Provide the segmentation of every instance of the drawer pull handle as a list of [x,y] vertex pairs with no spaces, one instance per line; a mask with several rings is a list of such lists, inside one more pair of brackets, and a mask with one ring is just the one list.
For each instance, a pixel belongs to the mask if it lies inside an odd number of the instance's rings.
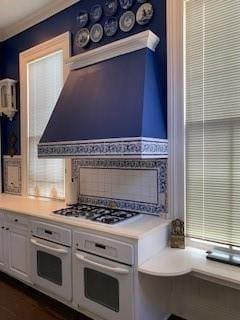
[[18,219],[14,219],[14,222],[18,222]]

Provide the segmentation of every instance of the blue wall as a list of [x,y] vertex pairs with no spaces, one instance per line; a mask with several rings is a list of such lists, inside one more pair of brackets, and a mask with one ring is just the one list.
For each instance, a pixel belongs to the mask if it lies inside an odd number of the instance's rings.
[[[89,10],[91,6],[97,3],[103,4],[104,0],[83,0],[46,20],[23,32],[7,40],[2,44],[3,64],[3,70],[0,69],[0,77],[3,78],[7,77],[19,80],[19,68],[18,61],[19,53],[32,47],[42,42],[50,39],[58,35],[67,31],[70,31],[73,39],[79,28],[76,22],[76,17],[79,11],[83,9]],[[166,99],[167,96],[166,91],[167,78],[166,80],[166,0],[150,0],[154,7],[155,13],[153,18],[149,25],[143,27],[136,24],[132,31],[128,33],[124,33],[120,29],[115,36],[111,38],[104,37],[102,41],[98,44],[91,43],[87,48],[81,51],[89,50],[94,48],[145,30],[150,29],[160,37],[160,44],[157,49],[156,53],[157,67],[159,71],[159,79],[164,99],[165,111],[167,106]],[[17,149],[17,153],[20,153],[20,112],[18,112],[11,123],[7,118],[2,119],[3,153],[4,154],[8,154],[8,137],[11,132],[13,132],[18,136]],[[72,48],[73,55],[80,53],[80,50],[76,49],[73,43]],[[132,10],[136,12],[139,4],[135,3]],[[119,9],[118,12],[118,16],[122,15],[123,10]],[[19,108],[19,89],[18,91],[18,110]],[[104,22],[104,17],[100,22]],[[87,27],[91,27],[90,23]]]

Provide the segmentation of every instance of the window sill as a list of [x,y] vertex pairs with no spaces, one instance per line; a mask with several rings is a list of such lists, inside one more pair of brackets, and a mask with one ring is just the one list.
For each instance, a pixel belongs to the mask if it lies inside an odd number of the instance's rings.
[[163,250],[152,258],[140,266],[139,265],[138,272],[154,276],[165,277],[172,277],[184,275],[189,274],[202,278],[209,281],[221,284],[231,287],[235,288],[240,289],[240,271],[239,267],[236,267],[217,262],[206,260],[206,251],[201,249],[190,247],[185,248],[187,249],[177,249],[167,248]]

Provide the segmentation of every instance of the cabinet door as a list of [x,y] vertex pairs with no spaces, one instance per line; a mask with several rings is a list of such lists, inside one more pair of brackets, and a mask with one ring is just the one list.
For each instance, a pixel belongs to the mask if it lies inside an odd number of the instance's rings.
[[3,228],[1,227],[4,227],[2,223],[1,222],[1,217],[0,220],[0,270],[4,271],[6,266],[5,251],[4,245],[5,243],[5,239],[4,241],[5,236],[5,232]]
[[6,253],[5,246],[5,236],[4,221],[4,217],[2,213],[0,213],[0,270],[5,271],[6,267],[6,260],[5,251]]
[[26,229],[17,228],[12,226],[8,226],[6,230],[8,234],[8,272],[14,276],[20,279],[25,281],[30,282],[30,267],[29,269],[30,264],[29,255],[30,251],[28,230]]

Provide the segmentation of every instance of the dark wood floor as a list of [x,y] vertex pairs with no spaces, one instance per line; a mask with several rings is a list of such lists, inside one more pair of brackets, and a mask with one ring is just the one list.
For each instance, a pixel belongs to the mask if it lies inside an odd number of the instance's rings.
[[[3,320],[72,320],[92,320],[54,300],[42,294],[7,276],[0,272],[0,319]],[[181,319],[173,316],[169,320],[179,320]]]
[[90,319],[46,296],[5,275],[0,272],[0,319],[3,320],[72,320],[90,320]]

